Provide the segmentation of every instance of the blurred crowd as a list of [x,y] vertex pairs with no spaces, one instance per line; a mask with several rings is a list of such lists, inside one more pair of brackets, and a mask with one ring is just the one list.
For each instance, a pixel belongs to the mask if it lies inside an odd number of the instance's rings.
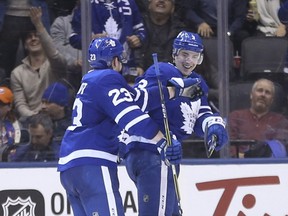
[[[79,0],[2,0],[0,4],[0,145],[0,161],[57,161],[59,147],[67,126],[71,124],[71,111],[75,95],[79,87],[82,76],[81,17],[81,5]],[[246,92],[247,102],[243,107],[244,101],[228,118],[228,126],[233,144],[231,148],[231,157],[287,157],[288,141],[287,107],[288,103],[288,40],[287,27],[278,19],[278,10],[285,0],[228,0],[228,13],[229,60],[229,78],[231,86],[236,83],[252,83],[248,88],[241,87],[240,92]],[[209,86],[209,99],[217,111],[219,96],[219,80],[217,46],[218,23],[217,16],[217,0],[96,0],[91,2],[92,29],[91,38],[110,36],[117,39],[123,44],[127,61],[124,65],[122,74],[131,86],[137,77],[142,75],[147,68],[153,64],[152,53],[157,53],[160,62],[172,62],[172,43],[180,31],[185,30],[197,33],[202,37],[204,45],[204,62],[196,68],[196,72],[203,76]],[[252,38],[256,40],[266,38],[269,45],[269,40],[280,39],[281,57],[274,60],[275,54],[269,49],[259,54],[259,63],[251,76],[246,74],[247,54],[245,43]],[[196,146],[192,151],[188,149],[184,157],[191,158],[201,158],[205,150]],[[239,102],[239,98],[230,98],[230,104]],[[256,63],[257,53],[250,61]],[[188,143],[189,149],[193,149],[193,143]],[[240,108],[246,108],[245,112],[239,112]],[[273,105],[282,109],[273,110]],[[246,141],[238,144],[241,139]]]

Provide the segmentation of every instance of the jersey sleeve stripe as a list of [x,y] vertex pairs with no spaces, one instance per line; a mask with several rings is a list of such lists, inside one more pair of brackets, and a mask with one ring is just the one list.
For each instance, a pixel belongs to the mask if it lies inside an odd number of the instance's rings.
[[119,120],[126,114],[132,111],[133,110],[139,109],[139,107],[135,105],[131,106],[129,106],[129,107],[123,110],[116,116],[115,121],[118,125]]
[[143,114],[145,115],[142,115],[136,118],[131,121],[125,126],[125,130],[127,131],[133,126],[145,119],[150,118],[148,114]]
[[97,150],[87,149],[82,149],[84,150],[79,150],[75,151],[68,155],[60,158],[58,163],[61,165],[67,164],[69,162],[75,159],[87,157],[98,158],[108,160],[116,163],[117,161],[117,156],[109,153]]
[[[133,99],[137,102],[142,95],[143,99],[143,100],[141,108],[142,112],[144,112],[146,110],[148,102],[148,93],[146,89],[141,89],[141,92],[139,89],[135,89],[136,93],[135,99]],[[141,94],[142,93],[144,94]]]

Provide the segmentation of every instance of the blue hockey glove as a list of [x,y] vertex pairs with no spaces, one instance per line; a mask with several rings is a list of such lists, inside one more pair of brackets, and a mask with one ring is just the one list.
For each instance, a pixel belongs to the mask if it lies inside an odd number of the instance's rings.
[[197,78],[189,78],[181,79],[183,78],[172,77],[168,82],[167,86],[174,86],[175,88],[175,97],[184,96],[182,97],[187,97],[191,99],[192,99],[199,95],[200,92],[203,92],[198,90],[202,89],[200,87],[201,80]]
[[215,117],[217,116],[213,117],[207,123],[207,132],[206,139],[209,147],[210,146],[216,144],[215,150],[218,151],[228,142],[228,134],[225,128],[225,124],[224,120],[220,117]]
[[162,138],[156,145],[158,151],[161,156],[161,160],[164,161],[167,166],[168,166],[171,164],[179,164],[182,158],[182,150],[181,143],[177,140],[173,138],[172,137],[172,142],[170,146],[167,145],[167,141],[166,138]]
[[156,143],[157,149],[159,153],[161,156],[161,160],[165,162],[165,163],[168,167],[170,164],[168,160],[167,158],[166,160],[165,153],[167,146],[167,142],[166,138],[162,138],[161,140]]
[[172,138],[171,143],[171,145],[167,147],[166,152],[166,157],[170,163],[176,165],[180,163],[182,158],[182,147],[180,142],[176,139]]

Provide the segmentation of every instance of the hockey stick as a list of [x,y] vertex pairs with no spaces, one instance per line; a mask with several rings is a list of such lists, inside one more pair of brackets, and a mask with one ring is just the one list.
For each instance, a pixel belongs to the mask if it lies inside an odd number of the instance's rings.
[[212,139],[210,143],[207,139],[208,133],[208,125],[207,123],[205,127],[204,138],[204,143],[207,157],[210,158],[214,151],[216,147],[217,143],[217,137],[216,135],[212,135]]
[[[165,135],[167,140],[167,144],[169,147],[172,143],[171,137],[168,120],[167,111],[166,107],[165,102],[164,96],[162,88],[162,83],[160,80],[160,72],[159,68],[158,61],[157,53],[153,53],[152,55],[156,73],[159,91],[160,93],[161,105],[163,117],[164,126],[165,130]],[[179,214],[182,215],[183,212],[181,207],[180,198],[180,194],[178,182],[178,179],[175,165],[172,164],[172,172],[175,190],[176,194],[177,202],[179,210]]]

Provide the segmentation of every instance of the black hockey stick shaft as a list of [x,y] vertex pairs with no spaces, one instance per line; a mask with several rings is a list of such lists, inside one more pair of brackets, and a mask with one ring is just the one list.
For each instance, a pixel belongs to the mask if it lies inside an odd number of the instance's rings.
[[[163,117],[164,126],[165,130],[165,135],[167,140],[167,144],[168,146],[172,145],[171,135],[170,132],[168,118],[163,91],[163,88],[162,83],[160,79],[160,73],[158,61],[157,53],[153,53],[152,55],[158,84],[159,91],[160,93],[161,105]],[[183,211],[182,211],[180,194],[178,182],[178,179],[175,165],[172,164],[172,172],[175,190],[176,194],[177,202],[179,210],[179,214],[182,215]]]

